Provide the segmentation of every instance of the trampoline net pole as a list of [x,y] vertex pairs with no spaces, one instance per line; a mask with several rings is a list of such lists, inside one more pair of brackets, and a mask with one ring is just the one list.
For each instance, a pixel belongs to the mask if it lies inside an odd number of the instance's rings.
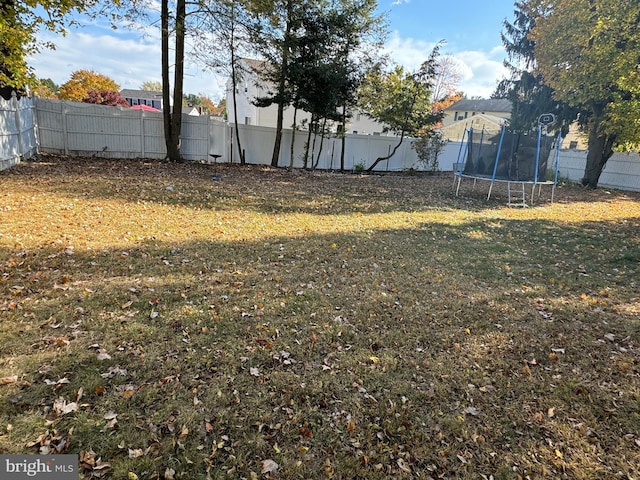
[[503,125],[501,133],[498,147],[495,159],[494,166],[492,174],[491,183],[488,194],[487,200],[489,200],[492,192],[492,188],[495,181],[499,160],[503,141],[506,129],[507,128]]

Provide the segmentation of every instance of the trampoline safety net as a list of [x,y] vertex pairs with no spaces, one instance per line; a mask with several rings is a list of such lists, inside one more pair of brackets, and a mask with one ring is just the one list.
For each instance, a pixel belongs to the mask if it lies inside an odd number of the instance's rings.
[[[537,157],[538,137],[537,133],[527,134],[518,133],[506,130],[503,137],[500,131],[492,131],[483,130],[478,132],[471,130],[469,134],[467,152],[462,173],[467,176],[492,178],[496,180],[529,182],[544,181],[549,156],[555,139],[549,136],[541,136],[539,156]],[[536,162],[538,157],[538,168],[536,176]],[[497,157],[497,167],[495,163]]]

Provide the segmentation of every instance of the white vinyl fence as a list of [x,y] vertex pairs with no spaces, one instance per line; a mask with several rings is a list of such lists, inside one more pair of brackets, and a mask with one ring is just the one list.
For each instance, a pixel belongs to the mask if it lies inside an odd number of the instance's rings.
[[18,163],[21,158],[28,159],[37,153],[36,127],[34,109],[34,103],[32,98],[22,97],[19,101],[14,95],[10,100],[6,100],[0,97],[0,170],[8,168]]
[[[160,159],[165,157],[165,150],[162,113],[147,111],[37,98],[36,106],[40,144],[40,150],[44,152],[78,156],[97,156],[111,158],[149,158]],[[185,115],[182,128],[182,154],[186,160],[202,160],[207,158],[209,139],[209,117],[193,117]]]
[[[22,98],[19,102],[14,99],[8,101],[0,100],[0,169],[7,168],[39,151],[78,156],[95,156],[113,158],[165,158],[162,113],[55,100]],[[240,161],[234,126],[202,116],[183,115],[181,152],[186,160],[227,163]],[[354,170],[361,166],[367,169],[378,157],[387,155],[395,146],[399,138],[385,136],[347,135],[345,146],[345,170]],[[607,163],[600,179],[599,186],[640,192],[640,156],[635,153],[614,155]],[[275,134],[274,129],[240,124],[239,129],[241,147],[245,153],[247,163],[270,165]],[[341,139],[332,137],[322,140],[312,137],[307,166],[330,170],[340,169]],[[410,169],[423,170],[415,151],[411,147],[412,139],[406,139],[392,158],[377,165],[375,171],[402,171]],[[562,178],[577,182],[583,177],[587,152],[562,149],[559,158],[559,173]],[[439,158],[439,170],[452,171],[461,149],[461,142],[448,142]],[[293,168],[302,168],[308,131],[296,131],[293,158]],[[278,165],[283,167],[291,165],[291,143],[293,131],[284,130]]]
[[[637,153],[615,153],[606,163],[599,179],[598,186],[612,188],[629,191],[640,191],[640,155]],[[559,161],[559,176],[573,182],[580,182],[584,175],[584,171],[586,164],[587,151],[574,150],[561,150]]]
[[[335,137],[328,137],[323,139],[318,135],[309,139],[309,131],[296,131],[293,156],[293,168],[300,168],[304,167],[305,147],[309,142],[309,152],[307,158],[307,166],[325,170],[340,169],[342,139]],[[377,157],[388,155],[398,142],[400,138],[388,136],[350,135],[345,140],[344,170],[352,170],[360,166],[366,168],[374,162]],[[239,125],[240,141],[247,163],[269,165],[271,160],[275,136],[272,128],[247,125]],[[391,159],[380,163],[376,166],[375,171],[402,171],[411,168],[420,169],[419,161],[415,152],[411,147],[411,140],[405,140]],[[278,164],[285,167],[291,166],[291,145],[293,133],[292,129],[284,129]],[[231,124],[229,135],[233,141],[233,162],[238,162],[240,158],[235,139],[235,127]],[[228,161],[228,156],[222,159]]]

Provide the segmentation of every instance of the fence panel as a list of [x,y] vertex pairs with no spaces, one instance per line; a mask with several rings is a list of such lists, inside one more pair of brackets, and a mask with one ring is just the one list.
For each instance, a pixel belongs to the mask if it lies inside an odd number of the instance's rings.
[[[640,191],[640,155],[637,153],[615,153],[607,162],[600,177],[598,185],[600,187],[615,188],[630,191]],[[583,177],[586,164],[587,152],[576,150],[561,150],[558,163],[559,165],[558,171],[561,178],[565,178],[573,182],[579,182]]]
[[23,97],[18,101],[15,96],[9,100],[5,100],[0,97],[0,170],[5,169],[17,164],[21,158],[29,158],[37,153],[37,147],[36,128],[34,110],[34,103],[31,98]]
[[[46,152],[82,156],[97,156],[111,158],[131,158],[140,157],[160,159],[165,157],[165,149],[162,113],[108,106],[94,105],[83,103],[44,99],[38,99],[37,104],[38,122],[42,132],[40,146],[41,150]],[[185,114],[182,119],[182,154],[186,160],[206,160],[208,156],[209,136],[208,117],[189,116]]]

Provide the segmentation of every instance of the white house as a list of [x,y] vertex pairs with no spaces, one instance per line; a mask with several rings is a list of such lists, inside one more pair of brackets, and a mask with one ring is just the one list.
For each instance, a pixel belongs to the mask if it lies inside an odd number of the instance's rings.
[[[242,72],[236,87],[236,95],[238,123],[275,128],[277,124],[277,105],[274,104],[268,107],[256,107],[253,102],[257,98],[269,96],[275,90],[275,86],[271,85],[260,78],[261,72],[264,72],[268,64],[264,61],[249,59],[241,59],[238,64]],[[347,133],[352,133],[376,135],[386,135],[384,125],[377,122],[362,112],[356,112],[352,117],[347,126]],[[226,84],[227,119],[231,123],[235,123],[235,116],[233,100],[233,83],[230,77]],[[284,109],[283,128],[291,128],[293,124],[294,108],[290,106]],[[299,110],[296,115],[296,123],[303,128],[310,120],[311,114]],[[339,129],[339,125],[334,125],[335,130]]]

